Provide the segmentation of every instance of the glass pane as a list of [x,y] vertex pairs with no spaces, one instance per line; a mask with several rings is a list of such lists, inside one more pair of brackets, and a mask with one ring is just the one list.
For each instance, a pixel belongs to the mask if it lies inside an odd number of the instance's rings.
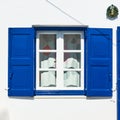
[[45,69],[52,68],[56,68],[56,53],[46,52],[41,52],[43,53],[39,53],[40,62],[39,60],[40,63],[39,64],[40,66],[38,67],[43,68],[47,68]]
[[81,68],[81,54],[79,53],[71,53],[67,52],[65,53],[64,54],[64,68],[74,69],[78,69]]
[[56,87],[56,71],[40,71],[39,74],[39,86],[42,87]]
[[54,34],[41,34],[39,40],[40,40],[39,45],[40,50],[55,50],[56,48],[56,35]]
[[80,35],[76,34],[65,34],[64,37],[64,50],[80,50],[81,48],[81,44]]
[[80,75],[81,77],[80,72],[76,71],[65,71],[64,74],[64,87],[80,87],[80,80],[81,82],[80,77],[81,79]]

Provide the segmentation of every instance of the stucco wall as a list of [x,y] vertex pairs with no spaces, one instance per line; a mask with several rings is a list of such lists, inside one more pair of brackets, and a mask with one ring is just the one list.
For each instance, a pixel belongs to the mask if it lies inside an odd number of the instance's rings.
[[116,29],[120,24],[120,17],[114,20],[108,20],[106,17],[106,10],[109,5],[113,4],[120,8],[120,1],[116,0],[49,0],[67,13],[74,17],[81,22],[82,25],[89,25],[89,27],[106,27],[113,28],[113,97],[109,99],[87,99],[84,97],[69,97],[65,98],[61,97],[52,98],[46,97],[36,97],[32,99],[30,98],[9,98],[7,95],[7,86],[8,82],[7,80],[8,74],[7,76],[8,66],[7,60],[8,54],[8,27],[29,27],[36,24],[47,25],[55,24],[62,25],[81,25],[61,12],[57,9],[51,5],[45,0],[0,0],[0,58],[0,120],[40,120],[38,119],[45,120],[74,120],[89,120],[87,119],[94,120],[116,120],[116,112],[117,114],[116,107]]

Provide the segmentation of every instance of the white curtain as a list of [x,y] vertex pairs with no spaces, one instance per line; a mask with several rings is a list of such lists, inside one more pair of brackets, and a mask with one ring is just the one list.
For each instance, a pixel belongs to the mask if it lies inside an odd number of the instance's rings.
[[41,66],[39,67],[43,68],[47,68],[45,69],[50,68],[55,68],[55,59],[56,57],[55,53],[48,52],[51,50],[54,50],[56,46],[55,43],[56,45],[55,40],[55,35],[54,34],[48,35],[50,34],[44,34],[46,35],[41,35],[40,38],[40,49],[45,50],[47,50],[47,52],[40,53],[40,62]]
[[[55,58],[55,55],[50,55],[54,57],[51,57],[47,56],[47,58],[45,55],[41,55],[43,54],[42,52],[40,56],[41,58],[42,59],[40,65],[41,63],[41,68],[47,68],[45,69],[51,68],[55,68],[56,65],[55,60],[56,62]],[[55,53],[50,53],[53,54]]]
[[55,87],[56,85],[56,76],[55,78],[56,74],[55,76],[55,71],[44,71],[46,72],[41,72],[41,86],[44,87]]
[[[65,58],[66,58],[64,62],[64,68],[72,68],[76,69],[80,68],[80,53],[65,53]],[[66,57],[67,54],[67,59]]]
[[79,72],[75,71],[68,71],[64,73],[64,86],[67,87],[79,87],[80,77],[80,76]]
[[[68,52],[64,53],[64,68],[71,69],[79,69],[80,67],[80,53],[73,53]],[[65,72],[64,73],[64,86],[67,87],[79,87],[80,85],[79,86],[80,80],[80,76],[79,72],[75,71],[67,71]],[[64,38],[64,49],[67,50],[80,50],[80,36],[78,35],[65,35]]]
[[[40,53],[40,68],[48,69],[51,68],[55,68],[56,66],[56,53],[44,52],[42,53]],[[64,53],[64,68],[71,69],[71,68],[74,69],[79,69],[80,67],[80,53]],[[79,72],[75,71],[66,71],[64,74],[64,86],[67,87],[78,87],[79,85],[80,80],[80,76]],[[55,71],[48,71],[44,72],[41,72],[41,86],[45,87],[52,86],[56,86],[56,76]],[[40,43],[40,48],[44,50],[50,50],[55,49],[55,36],[51,36],[49,35],[48,36],[44,36],[40,37],[42,38],[40,42],[41,44]],[[64,49],[72,50],[76,50],[80,49],[80,45],[78,37],[77,39],[78,35],[77,37],[76,35],[74,39],[73,36],[66,36],[66,39],[70,38],[69,39],[71,40],[65,40],[66,42],[65,41],[65,46],[66,48]],[[58,67],[57,69],[59,69]]]
[[[47,52],[41,52],[39,58],[40,56],[40,68],[44,69],[55,68],[56,66],[56,62],[55,64],[56,60],[56,54],[54,53],[48,52],[51,50],[55,49],[55,35],[41,35],[40,42],[40,49],[45,50],[47,50]],[[56,72],[54,71],[44,71],[43,73],[42,71],[40,75],[41,79],[40,77],[41,82],[41,86],[44,87],[55,87],[56,85]]]

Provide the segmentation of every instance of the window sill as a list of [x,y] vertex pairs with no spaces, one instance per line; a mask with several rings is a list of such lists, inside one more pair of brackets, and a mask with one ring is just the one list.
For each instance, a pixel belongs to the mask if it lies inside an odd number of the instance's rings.
[[34,96],[34,99],[86,99],[88,97],[84,96],[60,96],[58,95],[54,96],[50,95],[52,96]]

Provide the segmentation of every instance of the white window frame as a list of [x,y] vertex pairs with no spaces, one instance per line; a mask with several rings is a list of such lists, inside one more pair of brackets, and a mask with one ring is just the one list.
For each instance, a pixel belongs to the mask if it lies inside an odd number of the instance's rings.
[[[36,35],[36,90],[84,90],[84,32],[80,31],[38,31]],[[39,68],[39,53],[41,52],[51,52],[56,53],[56,61],[57,61],[56,67],[55,69],[51,68],[53,69],[43,69]],[[40,87],[39,84],[39,71],[50,71],[48,70],[52,71],[56,71],[57,75],[56,80],[57,87]],[[79,69],[65,69],[64,66],[64,53],[66,52],[81,53],[81,68]],[[65,87],[63,86],[64,80],[64,71],[81,71],[81,86],[79,87]],[[41,34],[56,34],[56,50],[40,50],[39,47],[39,35]],[[64,34],[79,34],[81,37],[81,50],[64,50]],[[58,68],[60,69],[57,69]]]

